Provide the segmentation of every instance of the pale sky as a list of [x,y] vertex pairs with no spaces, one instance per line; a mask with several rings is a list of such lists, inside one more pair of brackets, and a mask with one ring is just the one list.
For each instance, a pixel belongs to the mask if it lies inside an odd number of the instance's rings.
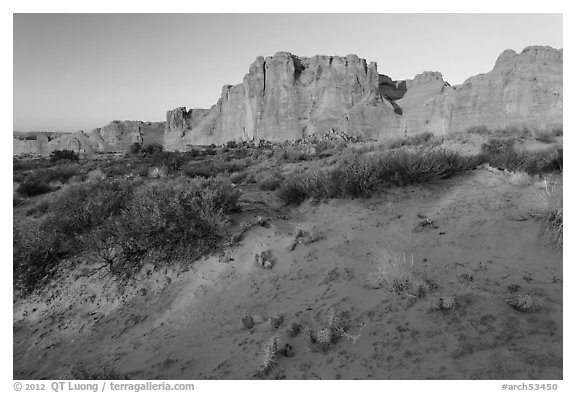
[[223,84],[239,84],[257,56],[269,56],[279,51],[287,51],[299,56],[356,54],[368,61],[377,61],[379,73],[388,75],[396,80],[408,79],[425,70],[442,72],[445,80],[454,85],[462,83],[468,77],[491,70],[498,55],[507,48],[518,52],[528,45],[546,45],[563,48],[562,14],[14,14],[14,130],[75,131],[81,129],[87,131],[115,120],[163,121],[167,110],[180,106],[191,108],[208,108],[218,101]]

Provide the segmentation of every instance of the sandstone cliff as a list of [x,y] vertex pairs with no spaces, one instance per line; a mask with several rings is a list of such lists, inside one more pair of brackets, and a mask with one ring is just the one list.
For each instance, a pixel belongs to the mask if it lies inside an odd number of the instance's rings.
[[374,62],[370,64],[354,55],[344,57],[330,56],[298,57],[286,52],[280,52],[271,57],[259,57],[251,66],[242,84],[223,87],[220,101],[207,112],[198,113],[196,109],[189,112],[182,108],[167,112],[165,143],[166,149],[181,149],[188,145],[218,143],[236,139],[252,140],[263,139],[274,141],[297,139],[314,134],[322,134],[332,130],[375,139],[398,120],[393,105],[379,93],[379,76]]
[[127,152],[133,143],[140,143],[144,145],[155,144],[163,144],[164,122],[120,121],[114,121],[103,127],[97,128],[87,133],[80,131],[72,133],[45,134],[41,133],[15,133],[13,140],[13,155],[24,155],[47,156],[53,151],[66,149],[81,153],[110,152]]
[[563,51],[548,47],[526,47],[520,54],[508,49],[499,56],[492,71],[469,78],[463,84],[452,89],[445,89],[443,93],[423,103],[430,111],[428,118],[430,130],[439,133],[462,130],[471,126],[484,125],[491,129],[509,126],[523,126],[535,130],[545,129],[562,125],[563,103]]
[[372,139],[430,131],[439,134],[455,131],[462,131],[471,126],[484,125],[490,128],[513,126],[525,126],[531,129],[551,128],[562,124],[562,81],[563,51],[548,47],[528,47],[518,54],[510,49],[500,55],[493,70],[470,78],[462,85],[452,86],[437,72],[425,72],[416,76],[413,80],[395,81],[387,75],[379,75],[375,63],[368,63],[354,55],[344,57],[330,56],[298,57],[286,52],[280,52],[271,57],[259,57],[251,66],[242,84],[223,87],[220,100],[210,110],[178,108],[167,113],[164,141],[166,150],[181,150],[190,145],[220,143],[232,140],[250,140],[265,139],[273,141],[297,139],[313,134],[322,134],[332,130]]

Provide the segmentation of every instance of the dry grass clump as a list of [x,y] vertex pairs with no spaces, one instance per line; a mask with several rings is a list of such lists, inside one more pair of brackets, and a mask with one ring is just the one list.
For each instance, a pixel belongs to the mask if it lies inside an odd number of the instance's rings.
[[88,172],[86,181],[91,183],[96,182],[104,181],[105,180],[107,176],[106,175],[99,167],[95,169]]
[[541,191],[537,191],[535,199],[537,206],[533,213],[543,224],[544,232],[547,239],[553,244],[560,248],[563,246],[563,185],[562,181],[556,184],[551,185],[545,180],[545,189]]
[[308,172],[291,176],[286,179],[278,191],[279,197],[289,204],[298,204],[308,198],[368,197],[380,186],[389,187],[423,183],[451,176],[459,172],[474,168],[479,163],[475,157],[465,157],[453,152],[442,149],[428,148],[423,148],[412,150],[402,148],[383,152],[365,153],[354,152],[342,157],[334,168],[313,170]]
[[413,255],[409,255],[405,252],[395,252],[384,248],[376,249],[374,258],[376,265],[375,271],[371,272],[368,277],[366,282],[369,287],[376,289],[386,287],[394,293],[399,294],[408,291],[412,286],[413,282],[413,278],[412,274],[414,261]]
[[532,184],[532,177],[528,174],[527,173],[522,171],[517,171],[519,172],[515,172],[511,173],[508,179],[510,183],[519,187],[524,187],[528,186]]
[[163,168],[153,167],[149,169],[148,173],[148,177],[155,178],[161,178],[166,177],[166,170]]

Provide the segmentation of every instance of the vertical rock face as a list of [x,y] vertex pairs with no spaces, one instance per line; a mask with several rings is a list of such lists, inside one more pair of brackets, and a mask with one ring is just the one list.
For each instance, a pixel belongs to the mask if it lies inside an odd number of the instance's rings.
[[443,133],[455,131],[462,131],[471,126],[484,125],[491,129],[513,126],[522,126],[534,130],[540,130],[562,125],[563,101],[563,51],[548,47],[528,47],[518,54],[512,50],[505,50],[498,58],[492,71],[469,78],[461,85],[453,88],[445,87],[434,96],[432,83],[427,84],[431,94],[425,94],[423,86],[408,87],[407,97],[412,93],[423,94],[422,98],[407,102],[398,102],[406,111],[406,123],[412,130],[417,127],[437,133]]
[[[219,102],[197,121],[186,121],[190,117],[184,108],[168,111],[164,144],[170,149],[183,148],[187,145],[219,143],[237,139],[249,140],[262,139],[275,141],[297,139],[310,135],[334,130],[367,137],[377,137],[390,125],[396,121],[393,105],[380,95],[377,69],[375,62],[370,64],[354,55],[344,57],[330,56],[298,57],[286,52],[280,52],[271,57],[259,57],[251,66],[241,85],[224,86]],[[179,143],[174,143],[179,135],[183,135]]]
[[242,84],[224,87],[218,103],[208,110],[178,108],[168,112],[165,133],[165,147],[172,150],[184,149],[189,145],[221,143],[231,140],[265,139],[275,141],[296,139],[333,130],[372,139],[430,131],[437,134],[464,130],[470,126],[485,125],[489,128],[512,126],[525,126],[531,129],[550,128],[562,124],[562,80],[563,52],[549,47],[528,47],[518,54],[512,50],[505,50],[499,57],[492,71],[468,79],[461,86],[452,86],[444,80],[441,73],[428,71],[418,75],[413,80],[395,81],[385,75],[379,75],[375,63],[368,63],[354,55],[344,57],[330,56],[298,57],[286,52],[280,52],[271,57],[259,57],[251,66]]

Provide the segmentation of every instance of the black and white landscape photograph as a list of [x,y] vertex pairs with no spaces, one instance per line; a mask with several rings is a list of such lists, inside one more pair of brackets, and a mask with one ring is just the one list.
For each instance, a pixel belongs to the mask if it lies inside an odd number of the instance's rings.
[[256,386],[261,380],[509,380],[557,383],[568,377],[563,352],[563,13],[13,13],[12,242],[12,364],[14,381],[43,380],[252,380]]

